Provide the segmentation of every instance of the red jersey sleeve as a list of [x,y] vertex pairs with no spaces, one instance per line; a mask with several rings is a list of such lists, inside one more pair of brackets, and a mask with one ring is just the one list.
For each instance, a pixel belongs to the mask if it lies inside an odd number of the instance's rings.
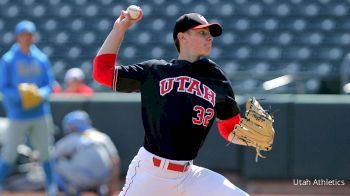
[[116,62],[117,56],[116,54],[101,54],[103,55],[99,55],[94,58],[93,67],[93,76],[94,80],[101,84],[111,88],[115,87],[117,76]]
[[228,137],[231,132],[233,131],[236,124],[240,123],[240,117],[241,119],[239,112],[237,115],[233,116],[233,117],[226,120],[222,120],[217,123],[218,127],[218,129],[220,133],[225,139],[229,141]]

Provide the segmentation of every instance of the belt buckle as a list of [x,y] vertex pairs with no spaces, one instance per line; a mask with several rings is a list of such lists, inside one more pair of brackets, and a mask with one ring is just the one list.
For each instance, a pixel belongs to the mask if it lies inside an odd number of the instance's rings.
[[184,165],[183,170],[182,172],[186,172],[187,171],[190,164],[190,162],[188,162]]

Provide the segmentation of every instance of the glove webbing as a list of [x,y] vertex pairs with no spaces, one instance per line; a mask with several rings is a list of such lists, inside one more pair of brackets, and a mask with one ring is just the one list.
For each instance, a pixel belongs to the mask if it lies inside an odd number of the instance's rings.
[[[255,146],[256,152],[255,162],[258,162],[258,158],[260,157],[263,158],[267,158],[260,153],[260,152],[262,149],[261,147],[257,146]],[[247,140],[246,142],[246,138],[240,138],[240,140],[246,143],[246,146],[249,146]],[[231,142],[232,143],[234,138],[236,137],[236,132],[231,133],[233,134],[233,136]]]

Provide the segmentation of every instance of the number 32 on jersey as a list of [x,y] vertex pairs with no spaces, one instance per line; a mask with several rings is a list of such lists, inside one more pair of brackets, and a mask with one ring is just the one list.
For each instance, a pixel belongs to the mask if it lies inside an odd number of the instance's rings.
[[213,117],[215,113],[213,108],[206,108],[206,110],[203,106],[195,105],[193,109],[193,110],[197,112],[197,116],[192,118],[192,123],[198,125],[202,125],[206,127],[207,127],[210,121]]

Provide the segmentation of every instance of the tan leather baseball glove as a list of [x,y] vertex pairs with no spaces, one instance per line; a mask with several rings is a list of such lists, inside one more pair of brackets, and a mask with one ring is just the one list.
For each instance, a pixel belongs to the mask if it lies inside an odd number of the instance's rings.
[[43,98],[39,93],[37,86],[34,84],[24,83],[22,83],[18,85],[18,89],[20,93],[22,105],[23,108],[27,110],[31,109],[37,106],[42,103]]
[[246,101],[246,107],[245,118],[242,118],[239,124],[236,125],[234,131],[233,130],[234,137],[240,140],[248,146],[256,148],[256,162],[258,161],[258,157],[266,158],[260,154],[261,150],[265,151],[269,151],[272,149],[272,145],[274,141],[274,136],[275,132],[273,126],[274,119],[267,111],[263,109],[259,102],[253,97]]

